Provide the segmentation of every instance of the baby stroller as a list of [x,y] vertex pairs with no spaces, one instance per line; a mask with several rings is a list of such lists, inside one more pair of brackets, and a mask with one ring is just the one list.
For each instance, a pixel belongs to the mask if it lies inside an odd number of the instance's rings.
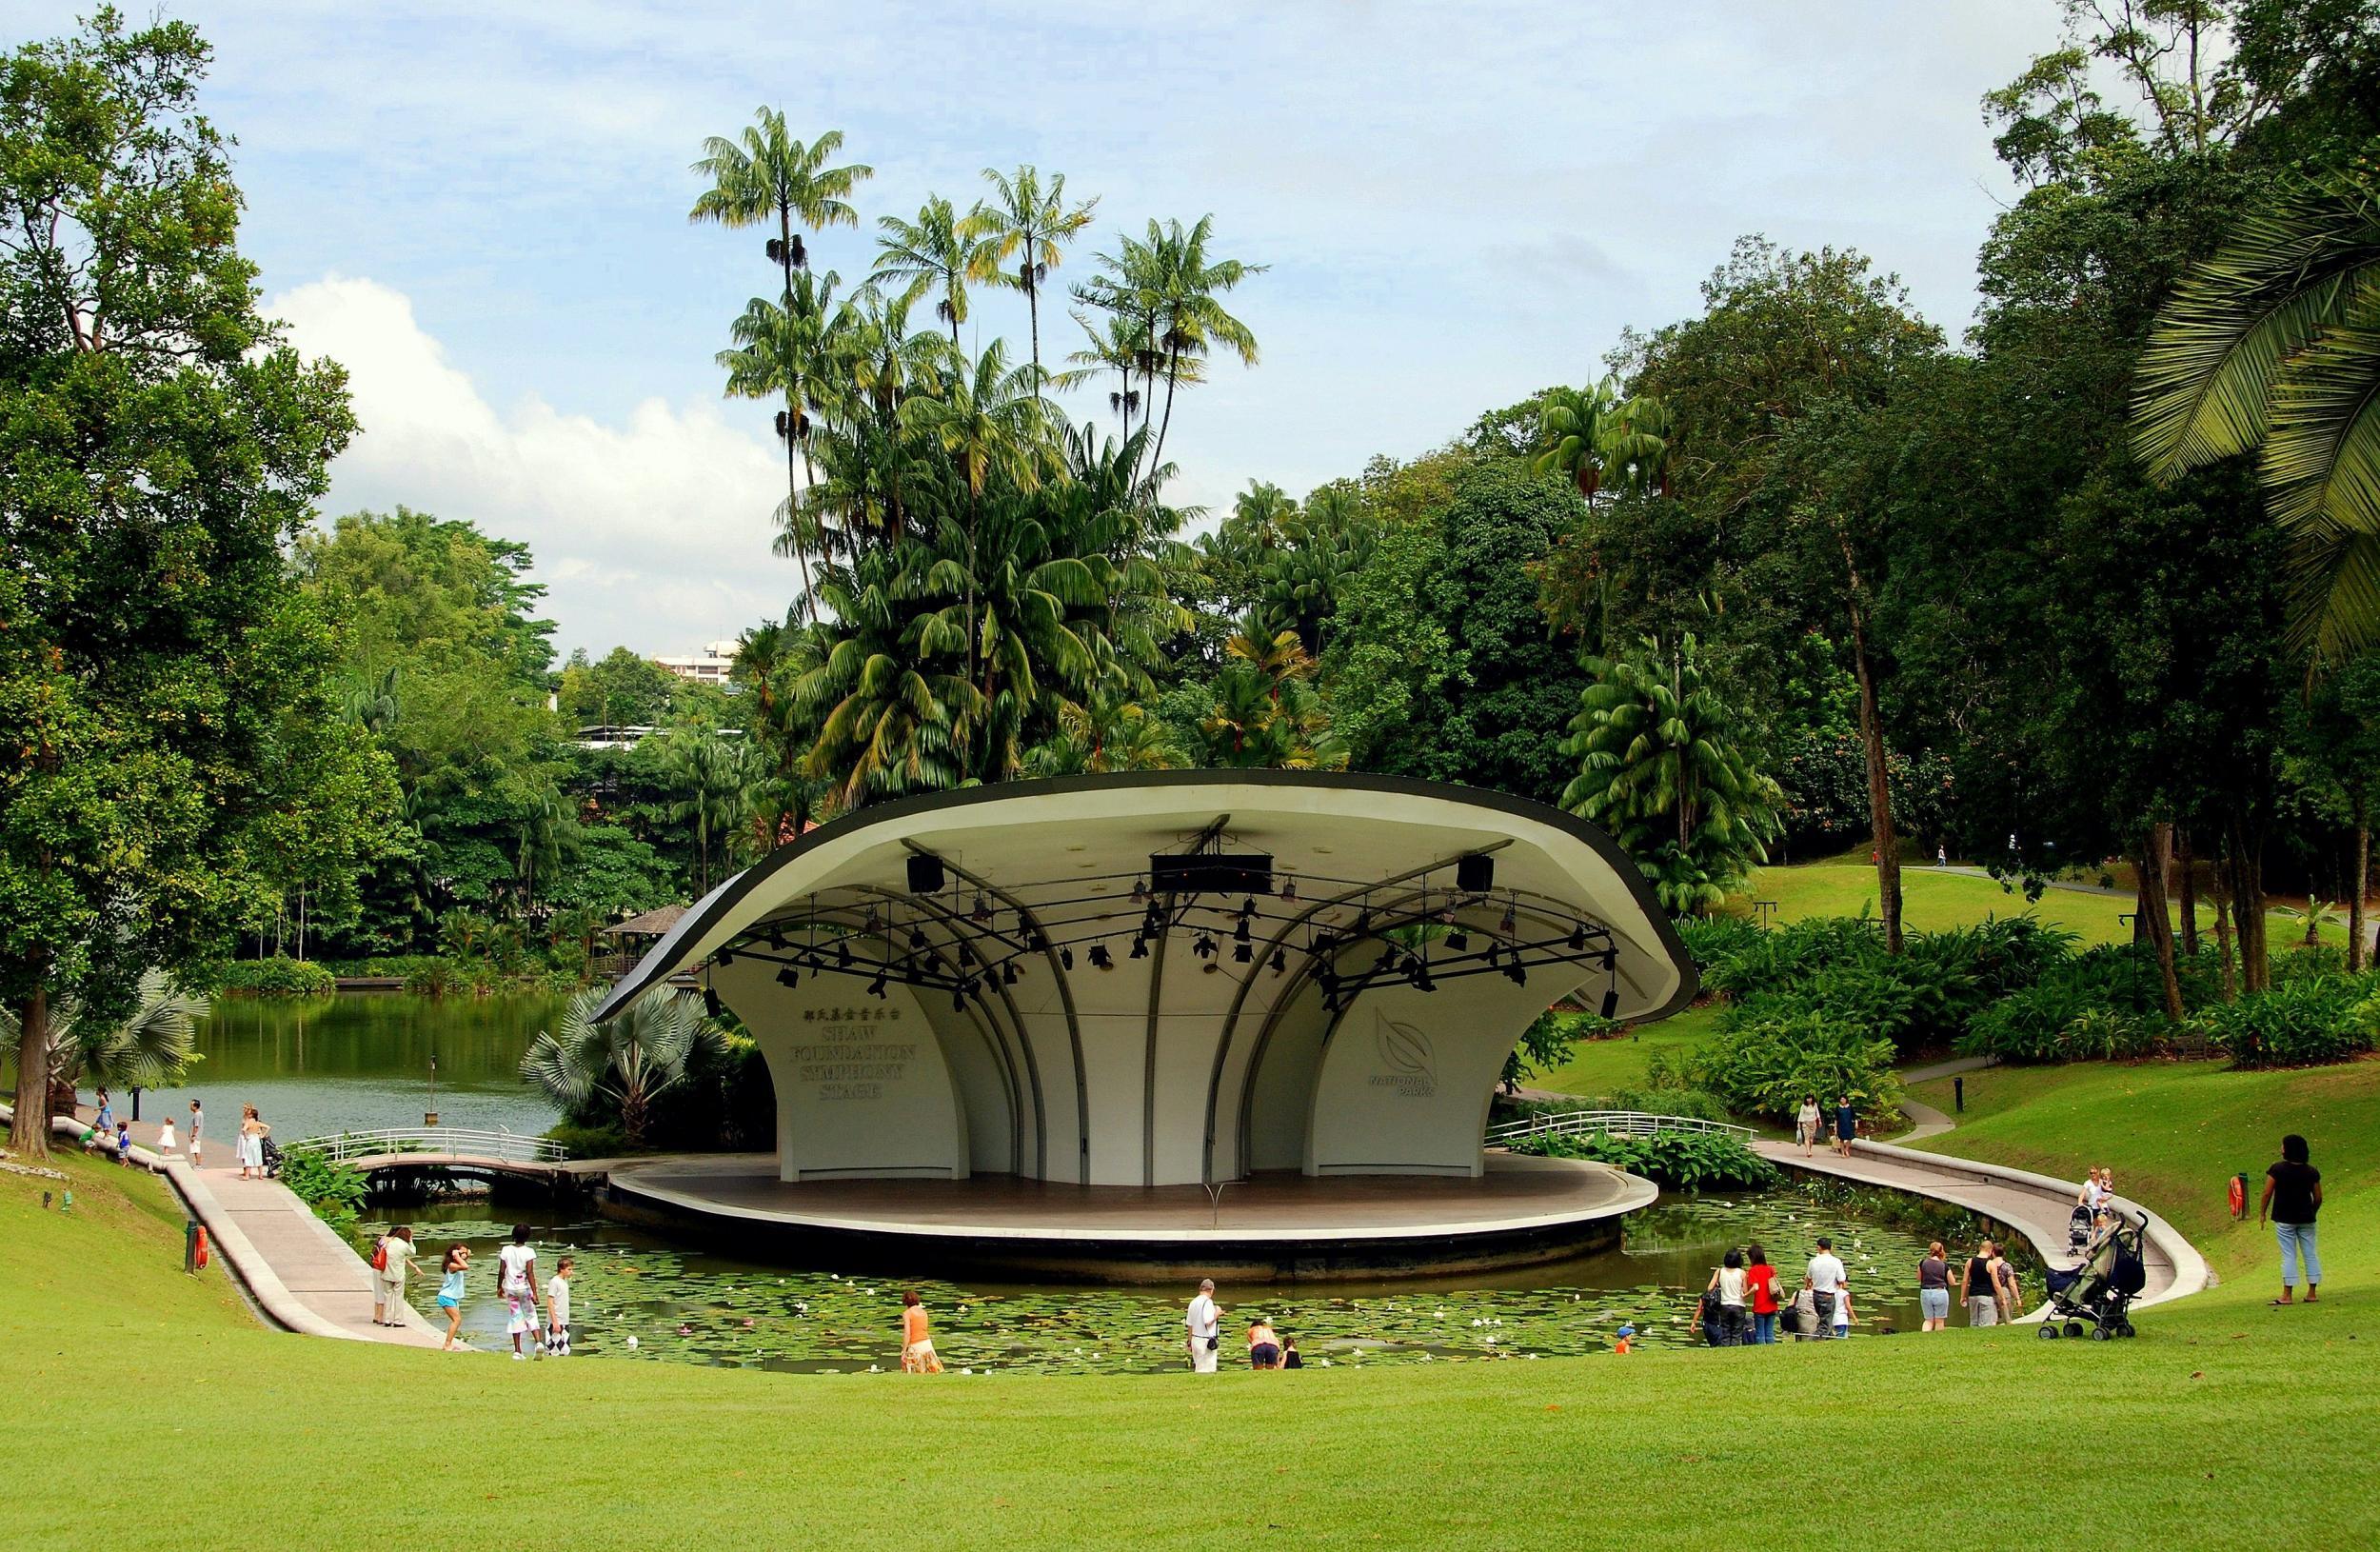
[[2089,1248],[2094,1229],[2094,1217],[2092,1208],[2078,1203],[2070,1214],[2069,1252],[2078,1258],[2083,1257]]
[[261,1154],[266,1178],[276,1179],[281,1175],[283,1164],[283,1152],[279,1145],[268,1136],[261,1141]]
[[2136,1336],[2127,1311],[2145,1286],[2146,1273],[2142,1248],[2147,1221],[2144,1216],[2128,1223],[2119,1214],[2109,1230],[2089,1246],[2084,1259],[2071,1270],[2048,1270],[2049,1313],[2038,1329],[2043,1340],[2088,1335],[2095,1341]]

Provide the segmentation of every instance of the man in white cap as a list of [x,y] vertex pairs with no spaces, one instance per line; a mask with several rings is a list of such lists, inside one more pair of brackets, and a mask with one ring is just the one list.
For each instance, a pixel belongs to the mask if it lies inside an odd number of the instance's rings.
[[1188,1303],[1185,1318],[1187,1346],[1193,1373],[1217,1373],[1220,1311],[1214,1299],[1215,1283],[1210,1278],[1200,1281],[1198,1295]]

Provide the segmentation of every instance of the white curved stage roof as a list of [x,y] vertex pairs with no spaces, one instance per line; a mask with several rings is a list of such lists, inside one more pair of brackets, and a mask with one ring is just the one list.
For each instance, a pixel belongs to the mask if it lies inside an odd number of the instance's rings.
[[1479,1174],[1483,1120],[1503,1058],[1537,1013],[1565,994],[1628,1020],[1662,1018],[1695,995],[1693,966],[1637,870],[1600,830],[1557,809],[1486,791],[1378,777],[1275,771],[1143,772],[1003,785],[885,803],[816,829],[705,896],[613,991],[601,1014],[694,966],[762,1045],[778,1093],[780,1174],[787,1181],[1002,1174],[1088,1185],[1149,1186],[1230,1181],[1254,1172]]

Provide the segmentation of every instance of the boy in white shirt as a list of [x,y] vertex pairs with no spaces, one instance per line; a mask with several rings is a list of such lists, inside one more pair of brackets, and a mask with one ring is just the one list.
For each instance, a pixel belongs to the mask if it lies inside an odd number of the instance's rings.
[[570,1280],[574,1265],[573,1258],[565,1257],[560,1261],[556,1274],[545,1283],[545,1353],[553,1357],[569,1356]]

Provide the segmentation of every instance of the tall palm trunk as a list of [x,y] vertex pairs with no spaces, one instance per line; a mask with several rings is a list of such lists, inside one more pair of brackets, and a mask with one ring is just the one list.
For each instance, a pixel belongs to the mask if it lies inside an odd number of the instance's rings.
[[2367,960],[2365,941],[2366,901],[2370,866],[2370,835],[2366,790],[2358,784],[2353,796],[2354,838],[2352,851],[2351,873],[2348,893],[2349,908],[2348,918],[2349,931],[2348,966],[2350,973],[2362,970]]
[[2228,857],[2219,845],[2211,874],[2211,885],[2214,906],[2214,920],[2218,949],[2221,995],[2228,1004],[2237,995],[2237,984]]
[[1850,592],[1848,610],[1858,691],[1859,726],[1868,781],[1874,853],[1879,886],[1879,905],[1888,953],[1898,954],[1903,949],[1902,896],[1897,842],[1890,802],[1888,755],[1881,729],[1877,692],[1867,640],[1867,620],[1861,599],[1863,586],[1848,542],[1842,543]]
[[34,990],[19,1005],[19,1059],[11,1143],[16,1151],[38,1160],[50,1154],[51,1034],[47,989],[37,984]]
[[2145,922],[2158,965],[2163,1006],[2168,1019],[2176,1022],[2184,1017],[2174,950],[2174,939],[2166,885],[2166,872],[2172,850],[2172,826],[2161,821],[2150,826],[2135,858],[2140,885],[2139,909],[2135,922]]
[[2196,916],[2197,904],[2193,859],[2190,846],[2188,829],[2176,826],[2174,832],[2174,850],[2178,872],[2178,911],[2180,923],[2180,953],[2194,962],[2200,946]]
[[[805,617],[813,613],[812,584],[802,529],[799,496],[802,486],[796,479],[796,447],[802,416],[796,375],[788,368],[785,385],[787,469],[788,475],[787,534],[792,544],[802,578],[802,607]],[[789,206],[780,205],[781,230],[780,254],[783,285],[782,305],[789,327],[794,306],[792,235]],[[805,479],[808,473],[806,448],[802,448],[800,466]]]
[[1160,422],[1160,433],[1150,457],[1150,476],[1153,485],[1162,465],[1161,452],[1170,426],[1170,415],[1179,376],[1180,353],[1169,351],[1166,369],[1167,386],[1162,415]]
[[1035,369],[1037,398],[1041,397],[1041,363],[1039,349],[1038,312],[1038,286],[1029,278],[1030,261],[1028,256],[1025,275],[1021,277],[1028,303],[1029,328],[1031,361]]

